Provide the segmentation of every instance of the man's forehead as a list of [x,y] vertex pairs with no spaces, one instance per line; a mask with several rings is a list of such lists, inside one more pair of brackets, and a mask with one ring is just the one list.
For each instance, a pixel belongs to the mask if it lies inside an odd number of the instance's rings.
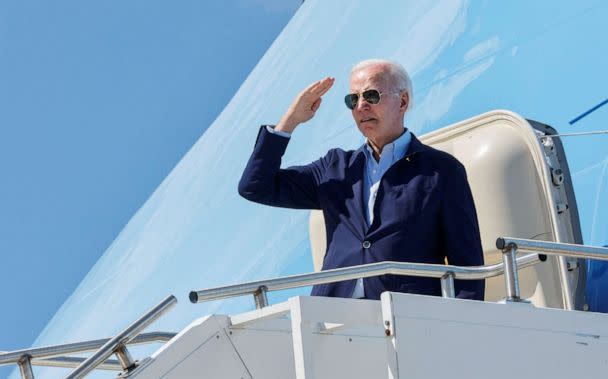
[[355,71],[351,73],[350,79],[350,83],[351,87],[354,85],[387,85],[390,78],[387,68],[380,66],[372,66],[361,69]]

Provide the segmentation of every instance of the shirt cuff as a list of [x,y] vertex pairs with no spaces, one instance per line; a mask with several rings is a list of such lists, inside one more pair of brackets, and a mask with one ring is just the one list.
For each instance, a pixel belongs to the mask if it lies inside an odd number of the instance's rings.
[[284,131],[280,131],[274,130],[274,126],[270,125],[265,125],[266,128],[268,132],[287,138],[290,138],[292,134]]

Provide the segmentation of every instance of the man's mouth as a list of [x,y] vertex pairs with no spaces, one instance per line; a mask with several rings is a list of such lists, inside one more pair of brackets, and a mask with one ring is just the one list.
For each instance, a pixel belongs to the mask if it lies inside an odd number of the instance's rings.
[[377,119],[372,117],[368,118],[365,118],[361,119],[361,123],[363,123],[377,121]]

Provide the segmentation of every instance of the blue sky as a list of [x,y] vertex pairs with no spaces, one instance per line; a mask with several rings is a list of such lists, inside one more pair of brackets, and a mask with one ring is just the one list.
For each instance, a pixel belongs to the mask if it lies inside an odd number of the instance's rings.
[[[221,111],[300,5],[300,0],[267,1],[239,0],[217,2],[189,1],[172,2],[154,1],[7,1],[0,2],[0,251],[0,285],[3,301],[0,317],[0,351],[28,347],[132,216]],[[0,378],[9,372],[3,367]]]

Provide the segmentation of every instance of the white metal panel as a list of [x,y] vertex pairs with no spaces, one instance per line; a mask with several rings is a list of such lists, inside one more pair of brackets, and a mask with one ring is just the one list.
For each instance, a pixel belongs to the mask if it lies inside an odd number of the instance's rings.
[[605,377],[608,370],[606,355],[608,348],[608,315],[585,312],[540,308],[524,303],[510,303],[502,304],[456,299],[445,299],[427,296],[393,293],[384,293],[381,300],[384,320],[390,323],[391,339],[386,343],[392,378],[427,379],[451,377],[462,378],[550,378],[554,379],[580,377],[592,378]]
[[233,344],[247,368],[253,378],[295,378],[295,372],[293,355],[292,336],[290,331],[282,331],[270,330],[270,323],[266,322],[262,330],[249,328],[245,329],[231,329],[230,336]]
[[131,376],[138,379],[151,379],[156,378],[171,379],[226,378],[238,378],[243,379],[251,377],[228,337],[225,329],[229,324],[228,317],[214,315],[197,320],[181,332],[152,356],[150,360]]
[[323,379],[385,378],[387,371],[385,346],[387,338],[383,336],[350,335],[325,335],[316,333],[311,338],[312,346],[314,346],[313,358],[314,366],[312,371],[314,376],[306,376],[306,379],[312,378]]
[[260,309],[231,316],[230,321],[232,328],[239,327],[243,328],[253,325],[259,325],[268,319],[274,321],[288,315],[291,310],[289,301],[272,305]]
[[377,378],[386,376],[386,354],[384,348],[386,338],[382,324],[380,304],[378,301],[319,297],[297,297],[290,299],[292,310],[292,327],[296,375],[297,379],[326,378]]

